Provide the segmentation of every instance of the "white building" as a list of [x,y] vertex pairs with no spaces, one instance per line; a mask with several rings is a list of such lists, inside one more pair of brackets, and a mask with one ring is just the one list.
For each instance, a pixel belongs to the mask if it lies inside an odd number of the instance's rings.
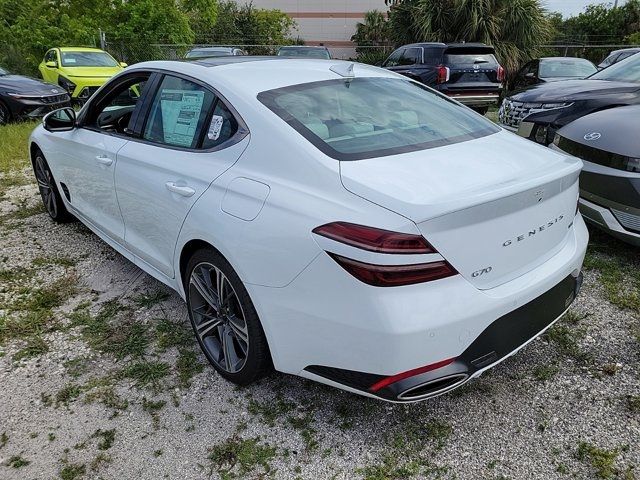
[[258,8],[279,9],[294,19],[297,24],[297,29],[293,32],[294,36],[298,36],[310,45],[322,45],[327,46],[335,57],[347,57],[353,54],[354,48],[351,38],[356,30],[356,24],[363,21],[365,13],[370,10],[389,11],[383,0],[253,0],[253,5]]

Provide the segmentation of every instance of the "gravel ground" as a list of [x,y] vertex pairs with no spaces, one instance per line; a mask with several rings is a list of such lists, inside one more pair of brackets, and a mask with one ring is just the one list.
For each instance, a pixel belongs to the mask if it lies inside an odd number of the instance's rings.
[[552,331],[474,382],[453,393],[414,405],[393,405],[362,398],[298,378],[275,373],[255,386],[240,389],[220,379],[195,347],[184,304],[178,296],[120,256],[79,223],[56,225],[42,211],[35,186],[25,180],[26,185],[8,187],[0,196],[0,479],[23,479],[294,478],[383,479],[418,478],[469,479],[640,478],[640,332],[636,252],[599,234],[589,256],[594,267],[586,271],[584,289],[568,314]]

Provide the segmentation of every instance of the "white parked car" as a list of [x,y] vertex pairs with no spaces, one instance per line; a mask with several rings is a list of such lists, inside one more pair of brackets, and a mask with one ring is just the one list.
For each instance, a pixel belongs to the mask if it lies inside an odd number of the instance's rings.
[[76,216],[112,247],[154,277],[175,289],[186,301],[196,336],[207,358],[224,378],[245,385],[274,369],[389,401],[415,401],[450,391],[503,360],[549,327],[571,304],[579,288],[588,234],[577,208],[580,160],[531,143],[503,130],[467,108],[416,82],[380,68],[337,61],[228,57],[193,62],[151,62],[132,65],[101,88],[76,116],[70,108],[50,114],[31,136],[30,151],[44,204],[53,220],[64,221]]

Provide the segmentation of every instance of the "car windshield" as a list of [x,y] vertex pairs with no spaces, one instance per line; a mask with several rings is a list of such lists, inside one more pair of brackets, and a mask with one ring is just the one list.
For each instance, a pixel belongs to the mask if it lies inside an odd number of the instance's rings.
[[278,56],[297,57],[301,57],[323,59],[330,59],[329,53],[324,49],[300,48],[281,48],[277,53]]
[[623,82],[640,83],[640,54],[637,54],[630,57],[588,77],[589,79],[598,80],[618,81]]
[[324,153],[338,160],[355,160],[392,155],[447,145],[485,136],[498,132],[499,128],[474,112],[416,83],[404,79],[373,77],[322,81],[281,88],[260,93],[257,98]]
[[186,58],[201,58],[214,57],[227,56],[232,54],[232,51],[229,49],[204,49],[200,50],[192,50],[186,54]]
[[9,72],[1,67],[0,68],[0,76],[9,75]]
[[115,59],[105,52],[66,51],[61,52],[62,66],[69,67],[116,67],[118,64]]
[[590,61],[583,59],[572,59],[550,60],[542,60],[540,63],[539,77],[544,78],[566,77],[583,78],[595,73],[597,69]]

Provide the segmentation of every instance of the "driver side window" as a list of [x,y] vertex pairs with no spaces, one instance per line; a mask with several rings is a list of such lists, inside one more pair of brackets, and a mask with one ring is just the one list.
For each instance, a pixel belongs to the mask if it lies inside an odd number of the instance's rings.
[[150,75],[143,73],[143,74],[128,78],[119,84],[96,103],[90,114],[87,126],[107,132],[122,134],[128,134],[132,129],[133,125],[130,125],[133,113],[143,93]]
[[397,66],[399,65],[401,56],[405,49],[403,48],[397,50],[391,54],[383,65],[383,67],[392,67]]

